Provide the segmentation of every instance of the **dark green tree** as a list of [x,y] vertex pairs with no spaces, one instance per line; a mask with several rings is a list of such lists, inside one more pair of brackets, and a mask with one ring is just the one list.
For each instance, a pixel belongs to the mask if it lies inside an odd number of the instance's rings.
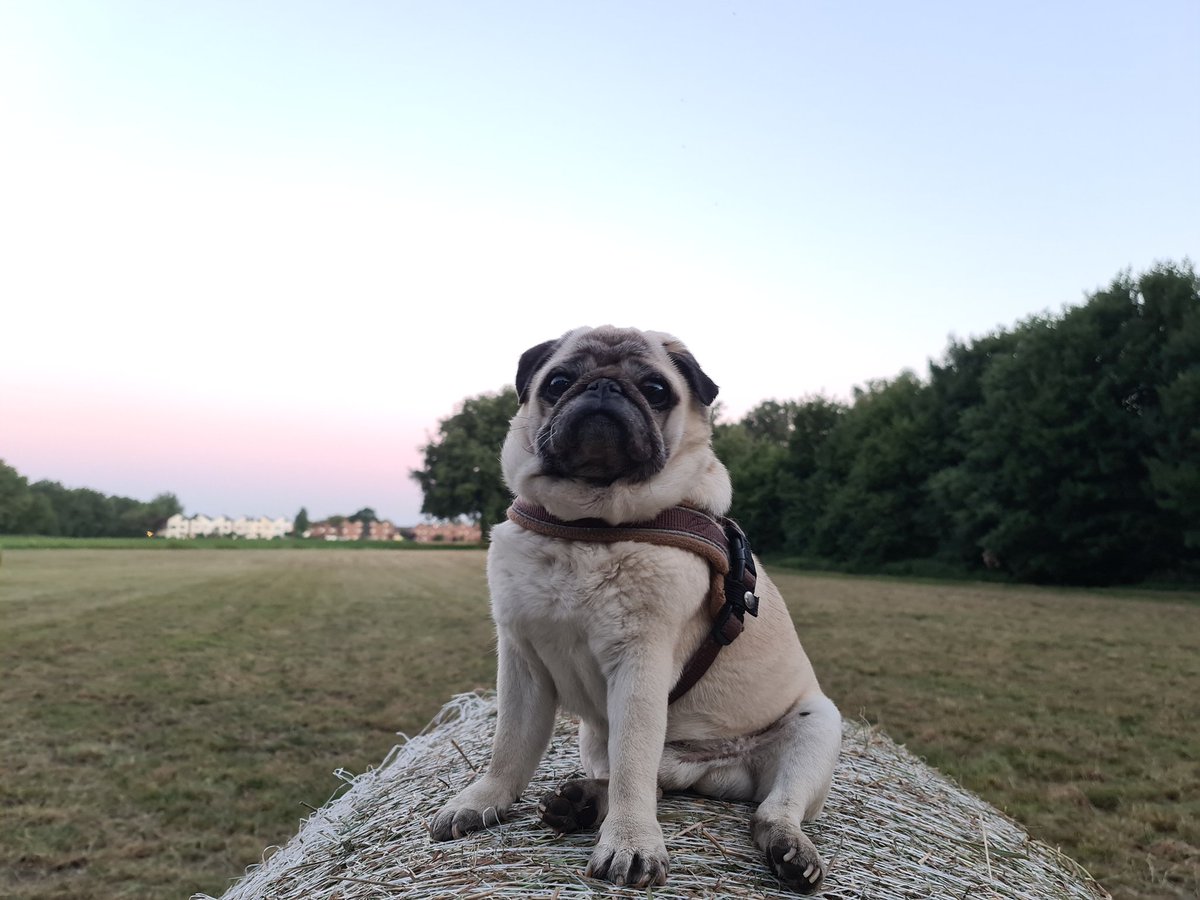
[[143,504],[142,518],[139,524],[139,531],[156,533],[162,530],[171,516],[182,513],[183,507],[175,493],[165,492],[157,495],[147,503]]
[[175,494],[163,493],[148,502],[118,496],[107,496],[91,489],[68,489],[58,482],[43,480],[31,485],[11,467],[0,461],[0,533],[15,533],[87,537],[110,536],[139,536],[160,530],[170,516],[182,511],[182,507]]
[[970,442],[964,423],[967,413],[983,402],[983,377],[992,361],[1015,352],[1018,337],[1012,332],[1001,330],[968,343],[952,340],[942,361],[930,363],[929,405],[933,428],[938,437],[935,445],[936,459],[931,462],[934,473],[929,477],[927,502],[921,512],[923,526],[938,536],[937,555],[948,563],[976,567],[981,564],[983,551],[982,540],[986,530],[965,499],[970,492],[970,474],[962,467]]
[[795,553],[807,553],[807,536],[796,533],[808,522],[800,508],[807,509],[811,485],[806,482],[816,468],[810,458],[843,408],[821,397],[798,402],[767,400],[747,413],[740,422],[719,424],[714,428],[713,448],[729,470],[734,489],[732,513],[746,531],[755,549],[768,552],[786,549]]
[[1181,266],[1162,265],[1141,276],[1138,286],[1143,332],[1160,345],[1152,369],[1159,409],[1157,415],[1147,417],[1147,428],[1153,448],[1146,460],[1153,497],[1164,516],[1178,527],[1183,549],[1179,566],[1169,566],[1180,574],[1200,575],[1200,280],[1189,263]]
[[500,468],[500,451],[511,420],[518,407],[516,391],[511,386],[498,394],[486,394],[467,399],[459,411],[439,423],[438,435],[422,448],[424,466],[410,473],[423,490],[422,513],[444,519],[452,519],[465,516],[480,526],[486,536],[493,524],[502,520],[512,496],[504,484]]
[[957,506],[964,529],[1022,580],[1103,583],[1131,581],[1182,565],[1186,548],[1189,484],[1197,463],[1187,444],[1200,412],[1187,401],[1196,364],[1194,337],[1188,337],[1198,311],[1195,276],[1190,270],[1161,265],[1136,280],[1125,274],[1061,317],[1038,317],[1017,327],[1011,351],[992,360],[982,376],[982,400],[963,414],[964,461],[937,476],[942,504]]
[[20,533],[34,535],[57,535],[61,532],[55,511],[46,497],[42,495],[31,491],[23,520],[19,528]]
[[786,447],[794,427],[794,420],[797,404],[792,401],[781,402],[774,400],[765,400],[746,413],[741,422],[752,439],[780,447]]
[[791,479],[780,499],[785,508],[783,515],[784,549],[797,556],[812,556],[817,554],[816,538],[818,522],[828,503],[834,484],[830,471],[833,459],[830,440],[849,409],[844,405],[821,397],[806,399],[796,407],[788,443],[786,466]]
[[824,479],[820,496],[824,507],[819,511],[814,525],[813,546],[818,555],[862,566],[933,556],[937,538],[922,526],[921,510],[925,503],[926,483],[933,472],[937,439],[929,413],[926,387],[912,372],[905,372],[890,382],[873,382],[864,389],[856,389],[854,404],[840,417],[819,450],[817,477]]
[[0,460],[0,533],[23,533],[25,526],[31,501],[31,494],[27,479],[19,474],[17,470]]
[[373,508],[366,507],[359,510],[348,518],[351,521],[360,522],[362,525],[362,530],[359,539],[365,541],[369,539],[370,533],[370,524],[379,520]]
[[787,449],[786,429],[781,422],[772,423],[781,427],[773,434],[764,432],[748,413],[747,418],[735,424],[720,424],[714,429],[713,448],[728,469],[734,490],[730,515],[739,522],[755,550],[765,552],[781,549],[784,539],[782,519],[784,509],[780,499],[780,484],[788,476],[785,464]]
[[293,536],[301,538],[311,525],[306,507],[301,507],[294,520],[293,532]]
[[141,528],[147,519],[146,512],[146,504],[128,497],[112,496],[108,497],[110,520],[108,528],[109,536],[114,536],[126,537],[139,536],[146,530],[154,530]]
[[58,482],[43,480],[31,485],[32,491],[45,497],[53,510],[62,535],[70,537],[87,537],[114,536],[118,531],[114,508],[109,497],[97,491],[85,488],[69,489]]
[[[1179,522],[1189,568],[1195,569],[1197,556],[1200,552],[1200,414],[1200,371],[1194,365],[1191,371],[1181,373],[1160,392],[1163,416],[1168,423],[1153,455],[1147,459],[1150,480],[1159,508]],[[1200,360],[1200,347],[1196,357]]]

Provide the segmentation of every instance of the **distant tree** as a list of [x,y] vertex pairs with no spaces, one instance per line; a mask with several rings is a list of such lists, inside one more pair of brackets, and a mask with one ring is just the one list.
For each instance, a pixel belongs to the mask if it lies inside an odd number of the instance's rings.
[[141,531],[159,532],[164,528],[168,519],[175,515],[182,513],[183,507],[175,493],[165,492],[157,495],[150,501],[144,505],[143,518],[141,525]]
[[735,483],[733,512],[758,546],[864,570],[924,559],[972,569],[998,568],[1021,580],[1102,584],[1152,578],[1200,578],[1200,280],[1187,262],[1160,264],[1136,277],[1124,272],[1083,304],[1056,315],[1043,314],[969,342],[952,341],[942,361],[931,363],[928,381],[909,372],[859,388],[849,408],[825,401],[763,402],[735,424],[717,424],[713,444]]
[[512,417],[518,408],[516,390],[510,387],[498,394],[486,394],[466,399],[458,412],[440,422],[438,435],[422,449],[424,466],[410,473],[423,490],[422,513],[445,520],[465,516],[480,526],[485,538],[493,524],[502,520],[512,496],[503,482],[500,466],[500,451]]
[[751,438],[757,441],[764,442],[780,447],[786,447],[794,425],[794,420],[797,404],[791,401],[779,402],[775,400],[767,400],[762,402],[748,412],[741,421]]
[[892,561],[933,556],[937,538],[921,527],[920,511],[925,501],[925,483],[933,473],[936,439],[928,414],[924,384],[908,370],[891,381],[874,382],[856,391],[854,404],[837,422],[820,451],[821,476],[826,482],[821,494],[822,506],[813,525],[814,548],[820,556],[847,561],[857,566],[873,566]]
[[49,501],[45,496],[31,491],[23,520],[18,530],[22,534],[51,535],[57,535],[61,533],[56,513]]
[[1146,330],[1151,334],[1166,334],[1154,366],[1161,413],[1149,423],[1153,450],[1146,460],[1152,489],[1158,507],[1179,525],[1184,549],[1179,573],[1200,574],[1200,280],[1189,264],[1179,267],[1161,266],[1143,276],[1138,283],[1142,305],[1146,312]]
[[27,479],[19,474],[17,470],[0,460],[0,533],[23,533],[31,500],[31,495]]
[[928,502],[921,514],[926,527],[939,535],[938,557],[952,564],[974,566],[981,561],[983,552],[989,552],[992,559],[999,559],[983,540],[987,531],[965,498],[970,493],[972,477],[963,466],[971,441],[966,425],[968,411],[983,403],[983,377],[992,362],[1015,353],[1019,338],[1015,332],[1000,330],[968,343],[952,341],[942,362],[931,362],[929,390],[933,427],[942,438],[936,446],[935,473],[930,477]]
[[59,535],[79,537],[118,536],[139,536],[161,530],[169,517],[183,510],[175,494],[164,493],[147,502],[121,496],[108,496],[88,488],[70,489],[57,482],[42,480],[31,485],[11,467],[0,461],[0,533]]
[[305,531],[309,530],[310,524],[309,517],[305,507],[301,507],[294,520],[293,535],[297,537],[302,537]]
[[833,483],[828,473],[832,453],[830,439],[848,412],[847,406],[821,397],[804,400],[795,409],[785,462],[790,480],[779,501],[784,507],[781,526],[784,537],[784,549],[797,555],[810,556],[816,553],[815,537],[817,524],[828,503],[828,497]]
[[114,509],[109,497],[97,491],[88,488],[68,489],[58,482],[43,480],[31,486],[32,490],[45,496],[53,507],[63,535],[71,537],[83,537],[114,536],[117,531]]
[[1035,317],[1017,328],[1009,352],[990,360],[981,379],[981,399],[962,415],[963,462],[939,474],[935,483],[944,503],[956,507],[966,532],[976,537],[978,549],[994,554],[1018,579],[1100,584],[1144,579],[1156,572],[1186,568],[1187,541],[1195,522],[1196,452],[1200,415],[1191,383],[1200,376],[1200,303],[1195,275],[1188,269],[1160,265],[1135,281],[1127,273],[1061,317]]
[[131,538],[154,528],[144,528],[146,504],[129,497],[108,497],[109,514],[108,533],[113,538]]
[[793,482],[785,463],[795,404],[768,400],[758,405],[736,424],[719,424],[714,428],[713,449],[729,470],[734,489],[731,514],[739,523],[756,551],[768,551],[780,549],[784,543],[783,520],[784,507],[779,498]]
[[366,507],[359,510],[348,518],[349,520],[361,523],[362,529],[359,539],[364,541],[369,539],[370,535],[370,524],[379,520],[373,508]]

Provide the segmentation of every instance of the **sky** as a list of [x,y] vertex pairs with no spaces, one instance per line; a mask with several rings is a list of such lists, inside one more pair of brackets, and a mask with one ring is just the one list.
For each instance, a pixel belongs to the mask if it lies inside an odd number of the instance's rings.
[[171,490],[189,513],[328,516],[369,506],[402,525],[420,521],[420,491],[409,475],[438,425],[464,398],[511,385],[522,351],[579,325],[615,324],[668,331],[682,338],[721,390],[722,410],[732,420],[765,398],[850,397],[854,387],[939,360],[951,336],[966,339],[1081,301],[1121,272],[1200,253],[1200,5],[1193,0],[1134,3],[675,3],[137,2],[0,2],[0,458],[28,477],[145,499]]

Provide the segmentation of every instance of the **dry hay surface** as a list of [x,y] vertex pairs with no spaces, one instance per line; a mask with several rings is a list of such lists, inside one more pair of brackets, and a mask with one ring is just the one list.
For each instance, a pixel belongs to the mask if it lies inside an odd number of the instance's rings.
[[[536,801],[566,778],[580,773],[575,723],[560,717],[550,747],[531,784],[504,824],[456,841],[432,844],[426,824],[443,803],[472,779],[489,757],[495,722],[495,696],[464,693],[447,704],[422,733],[394,749],[379,767],[351,779],[347,792],[307,818],[297,835],[224,893],[223,900],[355,900],[359,898],[503,897],[571,898],[597,895],[664,898],[732,897],[795,898],[770,873],[749,835],[750,805],[669,793],[657,806],[672,866],[667,885],[646,892],[583,878],[595,833],[558,836],[537,821]],[[1017,824],[867,726],[845,721],[842,753],[824,815],[806,829],[831,867],[822,894],[825,898],[1103,898],[1109,896],[1074,862],[1028,836]],[[213,900],[199,893],[192,900]]]

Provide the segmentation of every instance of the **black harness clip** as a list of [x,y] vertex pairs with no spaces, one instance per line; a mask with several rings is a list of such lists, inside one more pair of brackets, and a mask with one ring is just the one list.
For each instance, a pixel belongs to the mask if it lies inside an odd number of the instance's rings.
[[740,627],[746,614],[758,617],[759,597],[753,593],[757,574],[748,540],[736,523],[729,521],[725,529],[729,544],[729,571],[724,580],[725,603],[717,615],[712,633],[715,640],[722,646],[727,645],[741,633],[742,627],[729,628],[730,617],[736,617]]

